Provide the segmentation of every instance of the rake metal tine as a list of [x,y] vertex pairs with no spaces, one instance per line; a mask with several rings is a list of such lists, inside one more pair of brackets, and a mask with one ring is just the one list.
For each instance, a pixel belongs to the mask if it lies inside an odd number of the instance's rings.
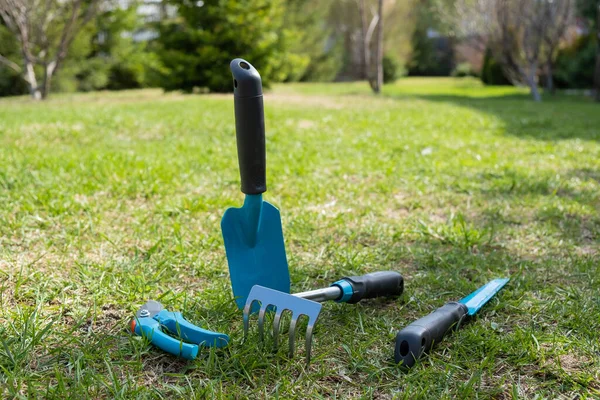
[[296,325],[298,318],[298,317],[293,316],[293,317],[290,324],[289,331],[289,357],[292,358],[294,354],[295,342]]
[[263,303],[259,312],[258,321],[259,338],[262,342],[264,339],[264,323],[266,311],[269,305],[265,303],[264,305]]
[[311,323],[309,319],[309,323],[306,330],[305,342],[306,356],[306,363],[309,364],[310,362],[311,357],[312,335],[313,329],[316,322],[316,320]]
[[250,301],[247,301],[243,310],[243,315],[244,335],[244,339],[246,339],[248,333],[249,327],[249,322],[250,310],[254,301],[254,300]]
[[273,322],[273,333],[274,347],[276,351],[278,348],[278,340],[280,325],[281,319],[284,309],[282,309],[281,312],[278,310],[275,315]]

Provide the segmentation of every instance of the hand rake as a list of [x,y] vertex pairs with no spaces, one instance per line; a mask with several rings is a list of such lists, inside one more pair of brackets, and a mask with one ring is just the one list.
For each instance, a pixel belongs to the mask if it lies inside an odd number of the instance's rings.
[[275,314],[273,320],[273,337],[275,349],[277,350],[282,313],[286,310],[291,311],[291,320],[289,328],[289,357],[293,357],[295,347],[296,325],[301,314],[307,316],[308,320],[305,338],[306,358],[308,364],[310,360],[312,339],[314,326],[319,316],[322,307],[321,302],[332,300],[341,303],[354,304],[364,299],[388,296],[398,296],[402,294],[404,286],[403,277],[396,271],[381,271],[360,276],[345,277],[326,288],[293,294],[289,294],[257,285],[253,286],[249,294],[243,311],[244,335],[246,339],[249,328],[249,318],[254,301],[260,303],[260,310],[258,314],[258,324],[259,340],[264,341],[264,323],[267,310],[274,310]]

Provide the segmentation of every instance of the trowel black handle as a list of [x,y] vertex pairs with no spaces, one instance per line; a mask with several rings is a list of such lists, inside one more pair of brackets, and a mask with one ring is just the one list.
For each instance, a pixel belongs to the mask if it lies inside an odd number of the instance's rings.
[[260,194],[266,192],[266,167],[265,144],[265,130],[262,85],[260,74],[251,64],[239,57],[231,61],[230,66],[233,77],[237,148],[241,180],[241,191],[246,194]]
[[344,277],[339,281],[333,284],[342,288],[343,293],[343,297],[337,301],[353,304],[365,299],[380,297],[398,296],[402,294],[404,287],[403,277],[400,273],[393,271],[380,271],[359,276]]
[[466,306],[457,302],[450,302],[439,308],[430,314],[410,324],[397,333],[395,347],[395,361],[398,363],[402,361],[402,365],[409,368],[413,366],[420,357],[431,349],[433,345],[441,341],[446,334],[451,331],[458,328],[466,316],[468,311]]

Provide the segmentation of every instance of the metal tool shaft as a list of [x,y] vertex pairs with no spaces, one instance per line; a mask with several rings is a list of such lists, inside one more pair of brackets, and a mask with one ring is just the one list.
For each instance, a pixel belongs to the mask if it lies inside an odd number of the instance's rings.
[[331,300],[337,300],[341,298],[343,293],[341,289],[337,286],[332,286],[330,287],[297,293],[293,294],[293,296],[298,297],[305,299],[314,301],[319,303]]

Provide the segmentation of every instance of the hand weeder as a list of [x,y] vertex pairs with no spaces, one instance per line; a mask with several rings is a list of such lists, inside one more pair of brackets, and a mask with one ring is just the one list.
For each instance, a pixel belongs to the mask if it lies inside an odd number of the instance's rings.
[[345,277],[326,288],[293,294],[289,294],[257,285],[253,286],[249,294],[243,311],[244,331],[244,337],[246,337],[249,329],[249,318],[254,301],[260,303],[260,310],[258,316],[258,327],[260,340],[264,340],[264,321],[267,310],[275,309],[275,314],[273,322],[273,336],[275,347],[277,349],[280,324],[283,312],[288,309],[291,313],[291,320],[289,330],[289,357],[294,355],[296,327],[297,321],[301,315],[306,315],[308,319],[305,340],[307,364],[310,360],[313,328],[318,318],[324,301],[333,300],[340,303],[354,304],[364,299],[388,296],[399,296],[403,291],[404,286],[403,277],[396,271],[381,271],[360,276]]
[[404,367],[411,368],[421,356],[442,340],[445,335],[454,329],[458,329],[465,318],[473,315],[481,308],[510,280],[504,278],[491,281],[457,302],[450,302],[432,312],[432,313],[413,322],[397,333],[395,345],[395,359],[397,363],[402,362]]
[[[180,312],[171,312],[167,310],[157,301],[150,300],[141,307],[137,312],[135,318],[131,320],[130,327],[132,333],[148,338],[152,344],[171,354],[187,359],[194,359],[197,355],[200,346],[213,347],[223,347],[227,345],[229,341],[228,335],[221,333],[206,330],[192,324],[183,318]],[[181,340],[173,337],[164,332],[161,328],[165,328],[171,334],[181,337]],[[185,340],[192,343],[187,343],[182,340]]]

